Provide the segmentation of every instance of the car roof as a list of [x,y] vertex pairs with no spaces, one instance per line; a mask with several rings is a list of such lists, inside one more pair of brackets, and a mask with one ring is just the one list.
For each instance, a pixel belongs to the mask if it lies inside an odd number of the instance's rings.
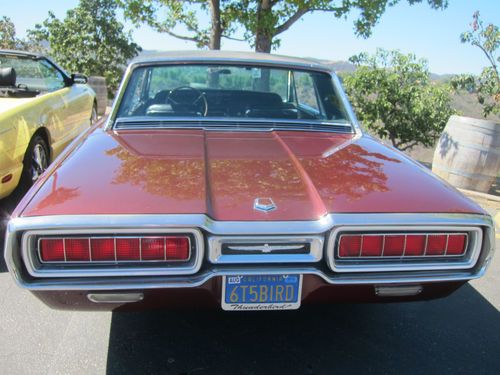
[[305,68],[315,70],[331,72],[332,68],[312,59],[308,59],[257,52],[222,51],[218,50],[199,50],[197,51],[183,51],[155,52],[143,54],[134,59],[131,63],[133,65],[145,65],[151,63],[160,63],[164,62],[169,63],[175,62],[204,63],[236,63],[240,64],[245,63],[253,64],[272,65],[287,67]]

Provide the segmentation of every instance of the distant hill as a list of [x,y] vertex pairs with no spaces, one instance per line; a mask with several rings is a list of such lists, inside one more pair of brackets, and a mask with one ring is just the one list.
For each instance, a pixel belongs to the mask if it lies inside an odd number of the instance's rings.
[[311,60],[330,67],[336,72],[342,72],[349,73],[353,72],[356,70],[356,66],[353,64],[347,61],[343,61],[341,60],[337,61],[318,59],[309,57],[305,57],[306,59]]

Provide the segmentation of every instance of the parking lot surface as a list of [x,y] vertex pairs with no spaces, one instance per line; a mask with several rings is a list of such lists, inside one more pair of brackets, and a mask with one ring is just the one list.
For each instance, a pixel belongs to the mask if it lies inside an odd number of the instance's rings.
[[[114,374],[129,373],[162,374],[260,374],[267,373],[312,374],[357,373],[374,374],[461,374],[500,374],[500,239],[497,233],[497,254],[486,276],[464,286],[448,298],[433,301],[395,304],[341,304],[303,308],[292,312],[265,312],[239,313],[208,310],[132,313],[68,312],[51,310],[25,291],[16,286],[7,272],[2,256],[0,263],[0,373],[5,374]],[[0,203],[4,223],[19,197],[15,196]],[[477,200],[499,220],[500,205],[486,200]]]

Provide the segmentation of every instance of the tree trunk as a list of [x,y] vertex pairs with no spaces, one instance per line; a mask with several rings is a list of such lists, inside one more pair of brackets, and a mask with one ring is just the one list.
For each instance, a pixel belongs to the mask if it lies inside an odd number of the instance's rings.
[[[209,3],[210,8],[211,24],[210,38],[208,46],[210,50],[221,50],[221,45],[222,31],[220,15],[220,0],[210,0]],[[219,74],[216,70],[208,69],[208,86],[211,88],[217,88],[219,85]]]
[[257,30],[256,36],[255,47],[255,51],[258,52],[262,52],[269,53],[271,52],[272,42],[272,36],[265,34],[261,31]]
[[271,53],[272,37],[272,31],[274,30],[269,30],[269,25],[266,21],[271,14],[272,10],[272,5],[270,0],[261,0],[258,5],[257,10],[256,18],[257,18],[255,34],[255,50],[259,52]]
[[209,46],[208,46],[210,50],[220,50],[221,48],[222,29],[221,25],[220,2],[220,0],[211,0],[209,1],[211,20],[211,30],[210,35]]
[[[272,5],[270,0],[261,0],[257,10],[257,27],[255,31],[255,51],[258,52],[270,53],[272,45],[272,30],[267,29],[265,20],[271,12]],[[256,89],[260,91],[264,91],[268,92],[270,87],[270,70],[262,68],[260,79],[256,83]]]

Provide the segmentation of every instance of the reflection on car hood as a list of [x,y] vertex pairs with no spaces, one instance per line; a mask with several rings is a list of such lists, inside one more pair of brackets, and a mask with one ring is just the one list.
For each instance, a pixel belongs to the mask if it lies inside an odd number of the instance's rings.
[[[195,130],[162,130],[105,132],[99,128],[83,141],[75,151],[55,169],[27,206],[22,214],[26,216],[64,214],[121,214],[204,213],[217,220],[316,220],[327,213],[344,212],[376,213],[381,212],[450,212],[481,213],[481,209],[454,189],[400,153],[367,136],[357,139],[351,134],[300,132],[226,132]],[[271,198],[278,208],[269,212],[262,212],[254,209],[255,198]]]

